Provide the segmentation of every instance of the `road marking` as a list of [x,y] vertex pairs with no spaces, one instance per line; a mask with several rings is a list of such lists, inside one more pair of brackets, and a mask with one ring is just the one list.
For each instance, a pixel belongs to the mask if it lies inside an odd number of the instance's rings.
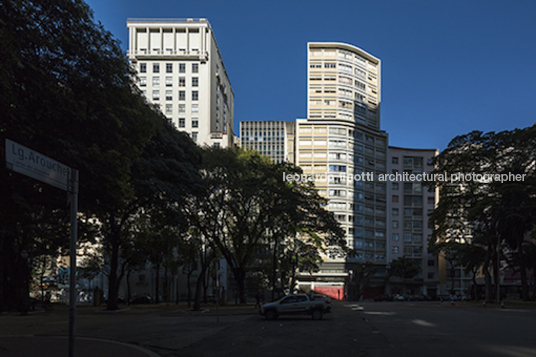
[[417,320],[412,320],[411,322],[418,325],[428,327],[434,327],[437,325],[423,320],[415,319]]

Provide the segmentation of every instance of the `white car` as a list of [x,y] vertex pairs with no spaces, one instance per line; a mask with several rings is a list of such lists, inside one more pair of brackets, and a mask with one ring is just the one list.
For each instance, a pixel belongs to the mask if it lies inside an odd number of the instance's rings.
[[281,315],[298,315],[302,314],[310,315],[313,319],[318,320],[322,318],[325,313],[331,312],[331,300],[328,296],[319,294],[293,294],[284,297],[276,301],[262,305],[258,312],[269,320],[275,319]]

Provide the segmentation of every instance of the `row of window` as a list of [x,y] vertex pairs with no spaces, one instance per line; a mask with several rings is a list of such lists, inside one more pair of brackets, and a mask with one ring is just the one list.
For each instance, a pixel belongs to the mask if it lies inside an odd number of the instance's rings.
[[[419,195],[404,195],[404,206],[412,206],[423,207],[423,197]],[[406,190],[411,190],[410,184],[412,188],[418,186],[419,187],[420,183],[404,183],[405,191],[407,186],[409,188]],[[427,204],[435,204],[435,197],[431,196],[427,196]],[[392,195],[392,203],[399,203],[399,195]],[[392,186],[393,190],[398,190],[398,183],[392,183],[393,187]],[[423,189],[417,188],[419,189],[413,189],[413,191],[419,192]]]
[[[422,168],[423,164],[423,157],[410,157],[404,156],[403,159],[403,165],[405,166],[409,166],[413,167]],[[399,164],[399,157],[392,157],[392,164]],[[427,163],[428,167],[433,165],[433,160],[428,158]]]
[[[161,100],[160,95],[160,90],[153,90],[152,93],[152,100],[157,101]],[[168,101],[172,101],[173,99],[173,91],[171,90],[166,90],[165,93],[165,100]],[[178,94],[178,101],[182,101],[186,100],[186,91],[179,91]],[[199,91],[192,91],[191,94],[191,100],[196,101],[200,100],[199,99]]]
[[[174,63],[166,63],[165,66],[165,73],[173,73],[174,67]],[[152,73],[160,73],[160,63],[153,63],[152,68]],[[186,63],[178,63],[178,67],[179,73],[186,73]],[[199,64],[197,63],[192,63],[191,65],[191,69],[192,73],[199,73]],[[139,72],[142,73],[147,73],[147,63],[140,63]]]
[[[147,77],[143,76],[139,76],[139,81],[140,87],[144,87],[147,86]],[[165,77],[165,86],[168,87],[173,86],[173,77],[169,76]],[[191,80],[191,86],[194,87],[198,87],[199,85],[199,78],[197,77],[192,77]],[[160,78],[161,77],[155,76],[153,77],[152,78],[152,85],[155,86],[160,86]],[[180,77],[178,78],[179,82],[179,87],[185,87],[186,85],[186,77]]]
[[[172,115],[173,113],[173,104],[165,104],[164,113],[166,115]],[[199,104],[191,104],[191,114],[198,114],[199,112]],[[186,112],[186,104],[178,104],[178,113],[181,114],[185,114]]]
[[[178,121],[178,127],[181,128],[185,128],[186,126],[186,118],[179,118]],[[194,128],[198,128],[199,126],[199,122],[198,118],[192,118],[191,121],[191,127]]]

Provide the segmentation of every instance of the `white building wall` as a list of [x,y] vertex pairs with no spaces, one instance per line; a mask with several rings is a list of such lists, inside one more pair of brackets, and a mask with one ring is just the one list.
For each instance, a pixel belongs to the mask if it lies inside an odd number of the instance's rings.
[[[129,30],[129,46],[128,55],[139,76],[138,86],[145,94],[149,102],[159,105],[162,112],[179,130],[188,132],[199,145],[227,147],[233,145],[232,131],[234,118],[234,95],[212,29],[206,19],[131,19],[126,22]],[[159,66],[159,71],[155,73],[155,65]],[[171,73],[167,70],[171,65]]]

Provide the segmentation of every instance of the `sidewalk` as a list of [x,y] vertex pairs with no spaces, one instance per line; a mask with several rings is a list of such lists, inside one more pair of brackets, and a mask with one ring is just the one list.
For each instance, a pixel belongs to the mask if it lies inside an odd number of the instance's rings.
[[[68,337],[62,337],[41,336],[27,335],[22,335],[20,336],[0,336],[0,354],[4,357],[52,356],[68,356]],[[103,357],[159,357],[159,355],[141,347],[120,342],[97,339],[79,337],[75,339],[75,357],[92,357],[96,356]]]
[[[202,311],[192,311],[185,306],[145,305],[137,305],[115,312],[108,312],[102,307],[81,306],[77,308],[75,350],[75,357],[152,357],[169,356],[180,349],[254,315],[258,315],[258,309],[251,305],[203,306]],[[52,356],[68,356],[68,307],[57,305],[53,311],[36,311],[25,316],[4,313],[0,315],[0,357]]]

